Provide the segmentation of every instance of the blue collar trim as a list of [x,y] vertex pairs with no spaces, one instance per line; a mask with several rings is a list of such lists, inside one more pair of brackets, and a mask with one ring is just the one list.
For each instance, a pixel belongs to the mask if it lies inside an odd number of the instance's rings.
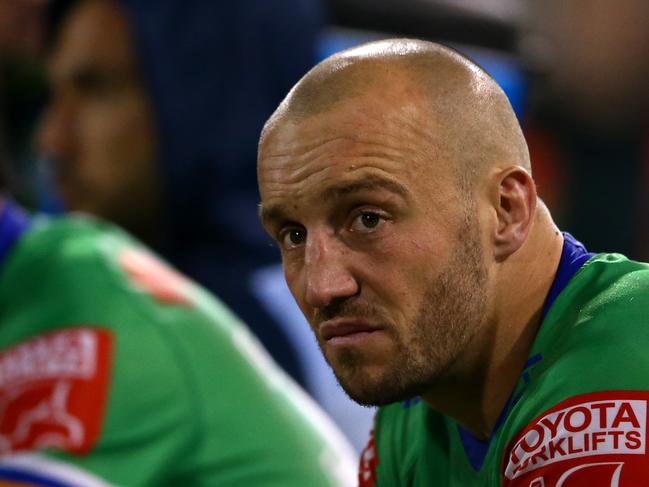
[[558,269],[553,283],[548,294],[542,313],[542,320],[544,320],[548,312],[561,292],[567,285],[570,280],[584,264],[596,254],[587,251],[584,245],[567,232],[563,232],[564,241],[562,253]]
[[[563,233],[564,240],[561,257],[555,278],[549,292],[542,310],[542,322],[546,317],[548,312],[561,292],[567,285],[570,280],[583,265],[587,261],[596,254],[587,251],[584,245],[568,233]],[[524,391],[519,391],[517,395],[512,393],[499,417],[491,436],[488,440],[480,440],[461,426],[457,425],[460,438],[469,462],[475,471],[479,471],[483,464],[494,434],[504,422],[509,413],[522,396]],[[525,364],[521,376],[524,383],[523,390],[530,380],[528,369],[535,365],[542,360],[542,356],[538,354],[529,358]]]
[[27,213],[10,199],[6,199],[2,200],[0,196],[0,204],[4,203],[4,205],[0,210],[0,268],[1,268],[14,245],[20,237],[29,227],[30,223],[30,219]]

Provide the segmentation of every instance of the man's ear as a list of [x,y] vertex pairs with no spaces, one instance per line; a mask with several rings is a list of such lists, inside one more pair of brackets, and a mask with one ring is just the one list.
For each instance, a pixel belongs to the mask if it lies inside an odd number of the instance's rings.
[[500,262],[506,259],[520,248],[526,240],[532,225],[536,211],[537,194],[535,184],[530,174],[523,168],[519,166],[513,166],[505,169],[496,174],[494,182],[497,186],[497,193],[494,201],[496,212],[497,224],[494,230],[493,241],[494,256],[496,261]]

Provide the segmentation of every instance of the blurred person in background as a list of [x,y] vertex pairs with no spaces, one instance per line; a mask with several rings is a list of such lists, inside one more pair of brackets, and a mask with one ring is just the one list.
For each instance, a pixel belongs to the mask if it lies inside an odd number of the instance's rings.
[[525,128],[540,193],[562,227],[588,242],[593,250],[604,251],[614,249],[636,259],[649,259],[649,87],[649,3],[645,0],[622,0],[618,2],[603,0],[531,0],[528,27],[522,42],[523,55],[540,74],[533,85],[530,112]]
[[293,0],[220,2],[174,0],[154,1],[81,0],[54,2],[51,10],[52,42],[47,61],[53,91],[40,125],[40,146],[54,168],[54,184],[67,210],[86,212],[111,220],[140,237],[180,269],[211,290],[246,322],[282,367],[298,380],[338,422],[360,450],[371,424],[371,411],[360,407],[347,398],[326,366],[311,336],[304,334],[304,321],[291,298],[280,272],[279,254],[258,223],[255,166],[257,137],[264,120],[288,89],[314,61],[314,45],[323,15],[316,0]]
[[252,272],[278,258],[259,226],[256,214],[258,200],[254,176],[256,139],[264,119],[283,94],[313,62],[313,45],[322,20],[318,3],[312,0],[246,1],[228,2],[169,0],[66,0],[53,2],[50,12],[52,31],[48,65],[52,94],[42,119],[39,138],[42,152],[52,162],[55,189],[67,210],[90,213],[113,221],[148,243],[181,270],[217,294],[241,316],[284,369],[303,384],[303,372],[289,339],[249,289]]
[[4,55],[27,56],[31,57],[35,56],[41,47],[43,32],[43,11],[48,0],[0,0],[0,52]]
[[295,486],[354,486],[355,476],[354,454],[342,436],[313,402],[272,362],[247,329],[220,302],[170,268],[123,231],[94,219],[77,216],[32,219],[7,196],[5,184],[0,180],[0,485],[40,487],[179,486]]

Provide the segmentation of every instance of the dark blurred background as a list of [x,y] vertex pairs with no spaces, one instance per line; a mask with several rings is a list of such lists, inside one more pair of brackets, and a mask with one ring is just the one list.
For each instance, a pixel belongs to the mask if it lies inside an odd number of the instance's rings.
[[[563,229],[574,233],[596,251],[618,251],[639,259],[648,257],[646,188],[649,183],[647,130],[649,55],[649,3],[644,0],[573,0],[569,2],[556,0],[324,0],[326,20],[316,51],[319,58],[354,44],[381,37],[404,36],[435,40],[454,45],[488,68],[507,91],[528,133],[538,188]],[[18,198],[32,208],[38,205],[40,191],[31,132],[48,93],[36,56],[42,49],[42,11],[48,0],[0,0],[0,153]]]
[[[113,0],[123,5],[132,23],[147,26],[140,30],[157,39],[169,34],[168,47],[178,58],[178,67],[156,68],[165,61],[139,37],[140,70],[151,74],[151,85],[169,87],[164,74],[191,84],[209,76],[220,78],[214,65],[228,72],[228,84],[220,93],[212,112],[198,117],[184,105],[183,116],[193,120],[178,125],[172,135],[186,126],[212,128],[195,136],[210,141],[209,157],[203,154],[196,180],[166,195],[177,202],[192,194],[181,215],[196,229],[218,212],[218,223],[184,240],[181,246],[151,244],[176,265],[214,291],[248,321],[277,360],[340,422],[353,415],[340,392],[332,393],[332,377],[321,378],[319,353],[281,281],[277,254],[263,238],[255,214],[254,152],[257,133],[281,97],[308,67],[332,53],[363,42],[388,37],[416,37],[446,43],[465,53],[492,74],[509,96],[528,140],[539,194],[548,205],[561,229],[572,233],[592,251],[616,251],[639,260],[649,260],[649,0],[345,0],[309,1],[261,0],[246,2],[248,10],[237,11],[232,2],[201,1],[161,1]],[[0,168],[16,199],[32,210],[53,212],[76,209],[57,192],[51,150],[39,144],[37,135],[44,111],[53,104],[46,67],[55,42],[50,35],[53,0],[0,0]],[[249,302],[238,298],[249,291],[274,319],[282,336],[262,336],[268,328],[258,324]],[[202,35],[199,53],[176,52],[192,30],[229,31],[225,41]],[[192,165],[198,155],[176,143],[160,149]],[[361,445],[371,417],[362,411],[354,422],[359,432],[349,434],[357,446]],[[228,12],[224,20],[183,25],[192,16],[188,9],[207,19],[220,8]],[[207,91],[195,100],[197,113],[210,104],[212,95]],[[233,285],[245,275],[248,290]],[[212,208],[211,213],[193,210],[191,205]],[[153,104],[159,103],[160,91],[153,90]],[[210,178],[219,178],[221,187],[209,185]],[[183,245],[193,240],[198,250]],[[189,257],[200,256],[196,267]],[[158,125],[159,136],[168,125]],[[197,12],[209,4],[207,14]]]

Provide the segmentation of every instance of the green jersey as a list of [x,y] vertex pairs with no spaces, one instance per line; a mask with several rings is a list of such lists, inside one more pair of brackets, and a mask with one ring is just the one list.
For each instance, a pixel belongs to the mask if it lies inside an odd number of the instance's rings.
[[417,399],[381,408],[375,418],[374,432],[361,458],[360,485],[383,487],[413,486],[460,487],[478,486],[537,487],[579,487],[592,486],[633,487],[649,485],[649,459],[647,455],[647,405],[649,390],[649,265],[633,262],[618,254],[589,254],[567,233],[556,280],[547,299],[543,320],[522,374],[489,441],[480,442],[450,418],[436,412]]
[[278,486],[333,486],[354,484],[357,476],[350,448],[316,406],[270,361],[250,334],[220,303],[161,262],[124,233],[96,221],[74,217],[51,222],[33,222],[8,252],[0,273],[0,486]]

